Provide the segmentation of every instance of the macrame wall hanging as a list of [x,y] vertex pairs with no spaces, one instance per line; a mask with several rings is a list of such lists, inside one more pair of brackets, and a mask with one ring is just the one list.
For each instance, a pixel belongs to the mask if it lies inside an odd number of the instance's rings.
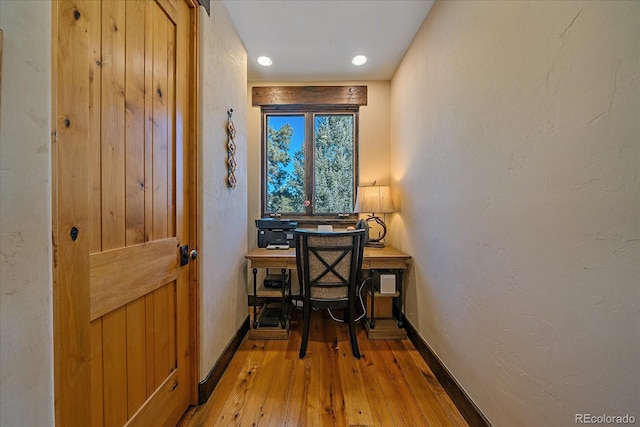
[[236,149],[236,145],[234,141],[236,133],[236,129],[232,120],[233,109],[229,109],[227,113],[228,115],[228,123],[227,127],[228,133],[228,142],[227,146],[228,150],[228,160],[227,158],[228,174],[227,183],[230,188],[235,188],[237,181],[235,175],[236,166],[235,155]]

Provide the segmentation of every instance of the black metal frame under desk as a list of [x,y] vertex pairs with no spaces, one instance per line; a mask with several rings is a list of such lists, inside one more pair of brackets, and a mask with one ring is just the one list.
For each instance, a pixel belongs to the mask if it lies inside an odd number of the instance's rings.
[[[253,274],[253,294],[252,298],[253,312],[253,319],[249,337],[257,339],[287,339],[292,309],[292,297],[291,280],[292,270],[296,270],[296,260],[295,249],[276,249],[256,248],[245,255]],[[394,297],[397,314],[394,320],[395,331],[389,331],[389,322],[375,319],[375,293],[372,291],[372,312],[370,318],[365,317],[365,323],[370,338],[382,337],[403,338],[397,332],[404,331],[403,327],[404,313],[403,272],[410,266],[411,256],[390,246],[380,248],[365,247],[362,266],[363,270],[383,270],[390,270],[395,272],[397,279],[397,293]],[[257,309],[259,299],[274,300],[280,299],[281,309],[280,320],[277,327],[260,327]],[[280,270],[282,277],[282,287],[279,295],[275,296],[273,290],[268,292],[258,286],[257,279],[257,269],[269,269]]]

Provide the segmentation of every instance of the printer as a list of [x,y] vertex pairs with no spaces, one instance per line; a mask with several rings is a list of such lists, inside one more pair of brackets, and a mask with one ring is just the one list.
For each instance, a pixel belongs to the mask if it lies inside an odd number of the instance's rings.
[[297,226],[297,222],[286,219],[272,218],[262,218],[256,220],[257,233],[258,239],[258,247],[263,248],[271,248],[286,249],[294,246],[294,240],[293,233]]

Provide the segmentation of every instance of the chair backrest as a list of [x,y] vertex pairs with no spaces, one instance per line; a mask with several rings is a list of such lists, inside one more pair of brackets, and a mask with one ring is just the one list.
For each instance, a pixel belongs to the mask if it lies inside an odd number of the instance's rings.
[[345,301],[354,297],[358,273],[361,268],[364,248],[364,230],[325,232],[321,232],[310,230],[296,230],[294,234],[296,246],[296,257],[299,282],[305,299],[318,302]]

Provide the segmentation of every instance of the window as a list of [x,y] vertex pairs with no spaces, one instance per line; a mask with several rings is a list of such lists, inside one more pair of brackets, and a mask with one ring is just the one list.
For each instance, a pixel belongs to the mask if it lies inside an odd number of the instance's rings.
[[274,113],[264,112],[265,162],[265,214],[331,215],[353,213],[355,180],[357,167],[356,158],[356,112],[306,112],[302,114],[283,112]]
[[[316,99],[312,106],[298,98],[287,104],[262,105],[262,216],[282,215],[287,217],[325,220],[355,217],[353,211],[358,173],[358,106],[342,103],[332,103],[333,97],[328,96]],[[256,102],[256,88],[253,88],[254,106]],[[310,88],[298,87],[298,92]]]

